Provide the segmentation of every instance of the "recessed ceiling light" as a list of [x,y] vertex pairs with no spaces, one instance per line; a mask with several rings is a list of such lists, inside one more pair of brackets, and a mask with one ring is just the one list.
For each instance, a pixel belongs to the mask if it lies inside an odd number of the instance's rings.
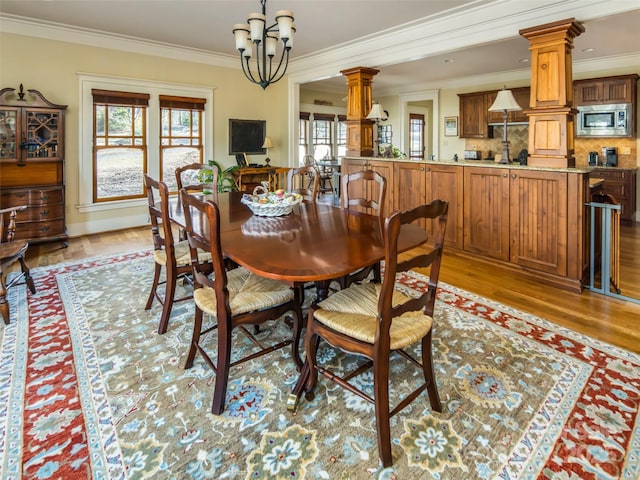
[[585,48],[580,50],[581,52],[586,53],[595,51],[595,48],[589,47],[590,48]]
[[445,59],[444,62],[445,63],[453,63],[454,61],[454,59],[450,58],[449,59]]
[[527,63],[529,62],[529,58],[522,58],[524,59],[520,59],[519,62],[522,63]]

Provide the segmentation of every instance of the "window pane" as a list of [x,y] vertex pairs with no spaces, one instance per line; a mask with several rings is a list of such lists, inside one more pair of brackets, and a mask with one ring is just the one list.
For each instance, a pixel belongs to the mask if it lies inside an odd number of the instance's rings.
[[99,149],[96,153],[96,163],[95,170],[97,189],[96,196],[98,200],[113,199],[126,197],[142,196],[143,190],[144,150],[137,148],[107,148]]
[[131,136],[134,112],[133,111],[133,107],[121,106],[108,106],[108,135],[113,136]]
[[177,185],[175,177],[175,169],[183,165],[194,163],[201,163],[200,152],[199,148],[185,147],[162,148],[163,170],[162,177],[164,182],[167,184],[169,191],[177,191]]
[[95,118],[96,125],[95,123],[96,136],[105,136],[105,117],[106,111],[105,113],[106,107],[103,105],[97,105],[95,114],[96,120]]

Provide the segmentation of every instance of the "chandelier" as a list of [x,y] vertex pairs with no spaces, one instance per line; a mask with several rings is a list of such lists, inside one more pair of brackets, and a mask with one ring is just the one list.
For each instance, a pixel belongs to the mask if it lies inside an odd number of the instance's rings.
[[[293,12],[285,10],[277,11],[275,17],[276,23],[266,28],[266,0],[261,0],[262,13],[251,13],[248,18],[248,24],[234,24],[233,31],[235,37],[236,47],[240,53],[240,60],[244,74],[250,81],[259,85],[264,89],[269,85],[278,81],[284,76],[288,65],[289,53],[293,45],[293,37],[295,32]],[[283,41],[279,60],[274,61],[279,40]],[[255,51],[255,72],[251,68],[250,61],[253,56]]]

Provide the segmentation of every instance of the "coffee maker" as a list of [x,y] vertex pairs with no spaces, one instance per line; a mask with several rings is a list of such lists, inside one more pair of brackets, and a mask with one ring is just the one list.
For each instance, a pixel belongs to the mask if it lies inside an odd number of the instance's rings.
[[617,166],[617,147],[602,147],[602,164],[605,166],[612,167]]

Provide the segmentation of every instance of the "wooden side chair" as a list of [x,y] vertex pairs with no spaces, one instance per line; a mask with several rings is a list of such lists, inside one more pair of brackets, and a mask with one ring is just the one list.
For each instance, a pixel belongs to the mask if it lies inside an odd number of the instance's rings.
[[[0,311],[5,324],[10,324],[10,310],[8,301],[6,297],[7,293],[7,289],[19,284],[26,283],[31,293],[35,295],[36,289],[33,280],[30,274],[30,270],[25,260],[25,255],[29,246],[28,242],[20,240],[14,240],[16,224],[17,213],[26,210],[26,206],[18,206],[0,210]],[[7,282],[5,277],[7,270],[16,262],[20,263],[21,273],[13,277],[11,281]]]
[[332,182],[333,174],[333,168],[325,166],[314,160],[315,166],[318,172],[319,180],[319,193],[333,193],[333,186]]
[[[163,334],[167,331],[173,303],[191,299],[191,295],[175,298],[176,288],[180,278],[192,283],[191,276],[192,272],[190,250],[186,240],[176,242],[169,214],[169,192],[166,183],[156,180],[145,174],[144,178],[154,247],[153,255],[155,263],[154,277],[151,290],[144,310],[149,310],[156,298],[163,307],[158,328],[158,333]],[[204,262],[210,262],[210,255],[206,252],[200,252]],[[165,284],[164,296],[160,292],[158,286]],[[164,267],[165,271],[165,280],[159,281]]]
[[[318,372],[375,405],[378,449],[384,468],[393,464],[391,448],[390,417],[400,411],[427,389],[432,410],[440,412],[441,408],[432,362],[432,334],[434,309],[447,216],[448,202],[436,200],[431,203],[405,212],[394,212],[385,222],[385,273],[382,285],[371,283],[355,284],[330,296],[309,310],[305,340],[306,354],[310,372],[305,388],[308,397],[312,397],[317,382]],[[422,370],[425,382],[405,397],[392,410],[389,395],[390,357],[395,351]],[[436,219],[433,246],[427,253],[420,252],[400,262],[398,258],[398,238],[401,227],[419,218]],[[335,348],[367,358],[367,363],[345,377],[338,376],[317,363],[317,352],[320,339],[324,339]],[[427,290],[418,298],[411,297],[396,288],[396,274],[408,270],[428,267],[430,271]],[[368,367],[372,367],[374,380],[373,397],[359,390],[348,380],[364,372]],[[406,349],[420,342],[423,361],[415,360]]]
[[[216,373],[212,413],[221,414],[224,410],[229,371],[231,367],[292,344],[292,356],[298,370],[302,365],[299,354],[299,347],[303,318],[300,305],[295,298],[293,289],[286,283],[258,276],[241,267],[229,270],[225,268],[220,239],[220,216],[218,206],[213,202],[201,200],[183,190],[180,194],[184,210],[187,235],[192,256],[195,288],[194,292],[195,312],[191,344],[184,369],[192,368],[196,353],[200,353],[206,362]],[[252,325],[257,326],[267,321],[277,319],[289,312],[293,312],[292,338],[284,340],[272,346],[263,346],[245,326]],[[231,362],[232,336],[234,329],[238,329],[250,339],[260,350]],[[201,337],[217,329],[217,359],[215,363],[201,342]],[[210,252],[214,269],[213,279],[202,265],[197,253],[198,249]],[[203,317],[205,313],[216,318],[216,324],[203,329]],[[202,231],[197,231],[194,225],[206,226]]]
[[[386,179],[377,172],[370,170],[366,170],[343,175],[341,189],[341,207],[350,210],[355,210],[382,217],[384,216],[384,204],[386,196]],[[373,281],[379,284],[381,280],[380,267],[380,262],[341,278],[340,283],[343,289],[352,283],[364,280],[373,270]]]
[[[317,169],[314,166],[310,165],[291,169],[287,172],[287,189],[289,192],[303,194],[304,199],[311,202],[316,202],[319,185],[319,178]],[[305,188],[305,179],[307,185]]]
[[[217,166],[213,165],[207,165],[199,163],[193,163],[178,167],[175,171],[176,182],[178,191],[184,188],[190,192],[201,192],[208,189],[211,186],[213,186],[213,194],[217,196],[217,188],[219,172]],[[201,180],[201,171],[203,170],[210,171],[213,177],[211,183],[203,183]]]

